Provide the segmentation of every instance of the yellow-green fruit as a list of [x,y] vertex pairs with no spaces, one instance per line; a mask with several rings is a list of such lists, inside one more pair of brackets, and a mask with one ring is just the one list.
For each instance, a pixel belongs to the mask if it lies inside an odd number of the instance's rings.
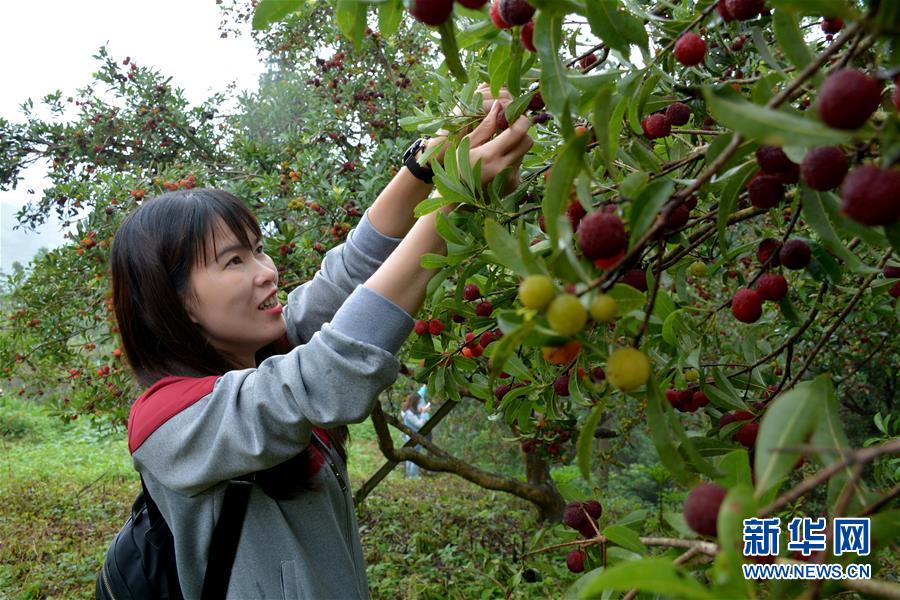
[[689,270],[690,274],[696,277],[705,277],[708,273],[708,268],[706,264],[700,261],[696,261],[690,265]]
[[606,294],[599,294],[592,302],[590,308],[590,315],[595,321],[602,322],[608,322],[613,320],[617,313],[617,304],[614,298]]
[[616,349],[609,357],[605,371],[607,380],[615,387],[624,392],[629,392],[645,384],[649,377],[651,368],[647,356],[639,350],[629,347]]
[[556,296],[556,289],[551,279],[544,275],[528,275],[521,283],[519,287],[518,297],[524,307],[537,310],[543,309]]
[[690,383],[695,382],[699,380],[699,372],[695,369],[692,368],[685,371],[684,376],[685,381]]
[[562,335],[566,336],[575,335],[583,329],[587,320],[587,312],[576,295],[570,294],[561,294],[552,300],[547,310],[547,318],[550,325],[555,331]]

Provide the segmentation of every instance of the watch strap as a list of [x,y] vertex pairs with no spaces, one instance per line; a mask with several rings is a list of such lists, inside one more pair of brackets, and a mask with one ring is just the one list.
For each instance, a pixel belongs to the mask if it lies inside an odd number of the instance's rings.
[[404,155],[404,164],[413,176],[428,184],[432,184],[434,172],[429,166],[420,165],[417,159],[420,149],[422,149],[427,141],[425,138],[418,138],[407,150]]

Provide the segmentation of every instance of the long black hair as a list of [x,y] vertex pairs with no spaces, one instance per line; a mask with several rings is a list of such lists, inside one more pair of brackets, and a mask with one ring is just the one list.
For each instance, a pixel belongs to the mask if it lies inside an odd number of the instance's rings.
[[[237,197],[223,190],[207,189],[191,189],[167,193],[148,200],[128,215],[117,230],[112,245],[110,258],[114,309],[123,348],[130,366],[140,384],[147,387],[168,376],[204,377],[242,368],[236,358],[214,347],[190,317],[184,303],[196,299],[190,283],[192,269],[207,261],[207,244],[215,244],[215,229],[219,223],[227,227],[245,249],[253,251],[248,231],[261,238],[261,229],[253,212]],[[257,475],[257,480],[272,496],[283,496],[296,490],[311,487],[310,479],[317,469],[321,458],[311,444],[301,454]],[[325,431],[333,446],[346,461],[345,443],[349,433],[345,426]],[[258,350],[255,357],[258,364],[267,358],[284,351],[283,345],[273,342]]]

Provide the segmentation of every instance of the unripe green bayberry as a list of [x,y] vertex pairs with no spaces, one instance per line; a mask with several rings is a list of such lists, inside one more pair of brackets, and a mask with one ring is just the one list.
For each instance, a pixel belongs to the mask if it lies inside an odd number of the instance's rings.
[[629,347],[616,349],[609,357],[605,371],[608,381],[615,387],[624,392],[629,392],[645,384],[649,377],[651,368],[647,356],[639,350]]
[[590,314],[592,319],[598,322],[608,322],[613,320],[617,313],[618,309],[617,303],[612,296],[605,294],[598,294],[593,300],[590,307]]
[[583,329],[587,320],[587,312],[578,297],[572,294],[561,294],[552,300],[547,310],[547,318],[550,325],[553,329],[562,335],[567,336],[575,335]]
[[545,275],[529,275],[520,283],[518,297],[523,306],[530,309],[540,310],[547,306],[556,295],[556,289],[551,279]]

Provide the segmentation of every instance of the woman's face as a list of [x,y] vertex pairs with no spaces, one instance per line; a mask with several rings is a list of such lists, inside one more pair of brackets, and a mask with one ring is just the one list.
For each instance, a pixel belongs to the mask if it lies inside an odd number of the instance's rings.
[[[248,231],[248,237],[253,244],[252,252],[241,246],[237,238],[219,221],[215,236],[215,252],[212,243],[207,244],[207,263],[195,265],[190,278],[195,298],[186,300],[186,308],[191,318],[216,348],[238,358],[243,368],[256,367],[254,355],[261,348],[282,336],[286,330],[281,306],[274,296],[277,289],[278,272],[271,258],[263,252],[262,241],[253,233]],[[275,303],[267,309],[259,309],[260,304]]]

